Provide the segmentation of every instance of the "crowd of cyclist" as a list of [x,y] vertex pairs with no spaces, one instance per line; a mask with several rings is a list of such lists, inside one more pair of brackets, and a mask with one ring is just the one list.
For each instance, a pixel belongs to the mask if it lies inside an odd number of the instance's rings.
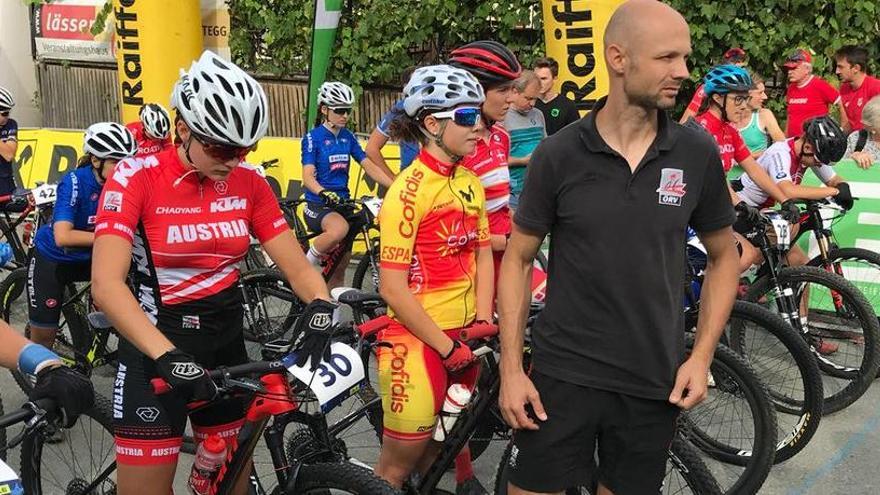
[[[216,388],[204,370],[246,361],[238,266],[254,236],[308,307],[296,324],[304,330],[301,360],[315,366],[325,355],[339,312],[327,289],[343,284],[344,269],[326,283],[315,269],[348,233],[344,216],[352,158],[387,191],[379,218],[381,254],[380,292],[395,323],[380,334],[379,367],[384,414],[384,437],[376,474],[398,488],[432,457],[431,433],[450,380],[468,382],[475,358],[469,347],[442,332],[493,319],[500,264],[513,231],[513,213],[527,174],[541,174],[530,167],[532,153],[543,139],[578,119],[572,102],[552,91],[557,69],[554,60],[539,59],[533,71],[524,70],[514,53],[495,41],[478,41],[453,49],[444,64],[420,67],[407,74],[402,96],[371,135],[365,151],[346,125],[355,103],[354,90],[342,82],[325,82],[320,88],[318,122],[302,139],[302,174],[307,204],[303,213],[308,230],[319,233],[304,254],[289,228],[265,179],[243,159],[266,133],[269,120],[267,98],[258,82],[238,67],[207,51],[181,75],[172,92],[173,117],[157,103],[143,106],[139,121],[125,126],[108,121],[87,128],[80,163],[59,182],[52,221],[38,231],[28,273],[30,343],[6,325],[0,325],[0,366],[16,367],[36,380],[30,399],[50,396],[60,400],[66,426],[92,404],[89,380],[64,367],[52,350],[66,284],[91,280],[94,299],[120,334],[119,366],[114,393],[123,413],[115,419],[119,488],[122,493],[153,493],[171,490],[190,400],[213,400]],[[790,75],[788,129],[784,133],[765,104],[764,80],[746,70],[746,52],[735,47],[706,76],[681,122],[713,136],[725,174],[738,163],[744,174],[726,184],[731,205],[737,205],[745,221],[758,214],[756,209],[777,205],[793,224],[800,214],[793,200],[831,198],[847,210],[854,205],[849,186],[832,165],[849,156],[865,169],[880,157],[880,83],[866,73],[867,52],[861,47],[843,47],[835,57],[843,84],[839,97],[814,86],[810,51],[798,49],[783,64]],[[189,416],[197,440],[213,433],[231,437],[242,425],[245,404],[238,399],[224,399]],[[0,87],[0,194],[13,188],[11,168],[16,139],[12,94]],[[733,224],[740,251],[740,272],[760,262],[760,254],[744,238],[745,226]],[[379,151],[388,139],[401,143],[401,172],[393,172]],[[456,466],[460,490],[478,489],[465,451]],[[413,388],[404,407],[395,398],[394,373],[405,373]],[[177,393],[157,398],[149,387],[150,378],[163,377]],[[788,255],[790,264],[806,264],[806,254],[795,246]],[[825,186],[803,186],[805,170],[811,169]],[[504,416],[521,427],[544,413],[534,409],[527,418]],[[828,114],[828,107],[840,102],[842,126]],[[156,408],[158,416],[145,419],[135,412],[140,407]],[[820,353],[835,353],[835,345],[822,343]]]

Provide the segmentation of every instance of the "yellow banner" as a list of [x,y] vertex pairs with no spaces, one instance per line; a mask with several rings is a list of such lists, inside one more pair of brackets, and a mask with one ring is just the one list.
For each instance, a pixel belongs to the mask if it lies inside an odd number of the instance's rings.
[[[82,150],[83,131],[73,130],[33,129],[20,129],[18,136],[19,144],[16,159],[13,168],[16,175],[16,183],[29,188],[40,182],[57,183],[65,173],[75,168]],[[278,160],[275,164],[269,166],[267,170],[267,179],[278,197],[299,198],[302,194],[301,140],[290,138],[265,138],[260,141],[258,149],[247,156],[247,162],[257,164]],[[385,194],[379,188],[377,184],[366,176],[359,164],[352,161],[349,186],[353,198],[359,198],[366,195]],[[399,167],[399,146],[389,142],[382,151],[390,167],[396,171]]]
[[603,38],[606,25],[614,11],[624,0],[542,0],[545,40],[547,56],[554,58],[559,63],[559,76],[556,82],[558,92],[573,100],[582,116],[591,109],[594,103],[608,92],[608,80],[604,58]]
[[116,26],[116,53],[121,101],[120,106],[122,122],[137,121],[139,108],[145,103],[156,102],[169,107],[171,88],[179,76],[179,69],[188,67],[201,53],[203,44],[202,29],[202,14],[199,0],[113,0],[113,9]]

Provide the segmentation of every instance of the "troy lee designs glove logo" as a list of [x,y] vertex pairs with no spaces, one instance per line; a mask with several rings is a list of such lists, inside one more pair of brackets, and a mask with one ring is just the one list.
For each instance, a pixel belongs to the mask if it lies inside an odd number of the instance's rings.
[[185,380],[191,380],[201,376],[205,373],[203,369],[191,362],[174,362],[172,368],[172,375]]
[[328,329],[332,323],[332,319],[331,315],[325,313],[321,313],[312,315],[309,325],[313,330],[324,331]]

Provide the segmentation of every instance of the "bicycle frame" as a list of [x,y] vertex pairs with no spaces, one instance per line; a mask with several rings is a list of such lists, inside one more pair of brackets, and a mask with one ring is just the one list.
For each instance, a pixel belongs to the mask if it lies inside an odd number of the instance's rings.
[[327,257],[322,273],[325,280],[329,280],[340,266],[342,260],[347,253],[351,252],[354,242],[358,235],[363,235],[364,241],[367,248],[367,255],[370,255],[373,246],[369,234],[370,229],[375,227],[374,219],[369,210],[361,205],[360,208],[351,212],[342,211],[338,211],[345,219],[350,227],[345,237]]

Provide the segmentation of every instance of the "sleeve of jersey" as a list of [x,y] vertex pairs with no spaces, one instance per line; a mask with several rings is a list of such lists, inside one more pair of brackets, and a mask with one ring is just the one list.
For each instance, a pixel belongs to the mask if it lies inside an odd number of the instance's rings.
[[380,254],[380,268],[398,270],[408,270],[411,264],[417,231],[423,214],[422,209],[418,203],[418,199],[424,197],[424,193],[419,194],[419,186],[423,183],[424,173],[416,167],[409,167],[392,184],[387,192],[379,214],[381,256]]
[[76,202],[76,198],[73,192],[74,190],[73,186],[74,174],[72,172],[65,175],[58,185],[56,193],[56,202],[53,211],[53,221],[59,221],[74,222],[74,206]]
[[741,162],[752,156],[751,155],[751,152],[746,145],[742,137],[738,131],[734,127],[732,134],[734,137],[734,158],[737,162]]
[[289,229],[281,211],[276,198],[271,188],[266,180],[255,175],[254,179],[253,198],[254,203],[251,216],[251,228],[256,238],[262,243],[269,241]]
[[[142,212],[148,185],[144,183],[145,174],[141,172],[130,175],[120,174],[116,172],[106,182],[99,200],[96,221],[95,238],[105,235],[116,235],[130,242],[133,241],[135,231],[140,220]],[[123,161],[116,165],[118,170],[120,166],[132,166]]]
[[476,187],[480,185],[478,180],[475,180],[476,183],[474,188],[478,193],[481,206],[480,217],[478,223],[478,230],[477,235],[478,247],[482,248],[490,246],[490,226],[487,212],[485,208],[485,194],[482,187]]
[[357,139],[357,137],[352,134],[351,139],[351,147],[350,152],[357,162],[360,163],[367,157],[360,143]]
[[8,124],[4,130],[2,137],[2,141],[17,141],[17,137],[18,125],[16,121],[10,120]]
[[311,132],[309,132],[302,138],[301,147],[301,161],[303,165],[316,165],[315,146],[314,141],[312,137]]
[[696,206],[691,215],[689,225],[698,232],[711,232],[732,225],[735,219],[733,207],[731,203],[724,172],[720,157],[717,151],[717,147],[713,146],[710,158],[707,160],[702,189]]
[[688,110],[695,114],[698,112],[701,105],[704,97],[703,87],[701,84],[697,89],[687,107],[687,111]]
[[768,174],[776,184],[785,181],[791,181],[790,173],[791,163],[790,155],[786,154],[777,153],[764,157],[762,155],[762,164],[767,163],[766,169]]

